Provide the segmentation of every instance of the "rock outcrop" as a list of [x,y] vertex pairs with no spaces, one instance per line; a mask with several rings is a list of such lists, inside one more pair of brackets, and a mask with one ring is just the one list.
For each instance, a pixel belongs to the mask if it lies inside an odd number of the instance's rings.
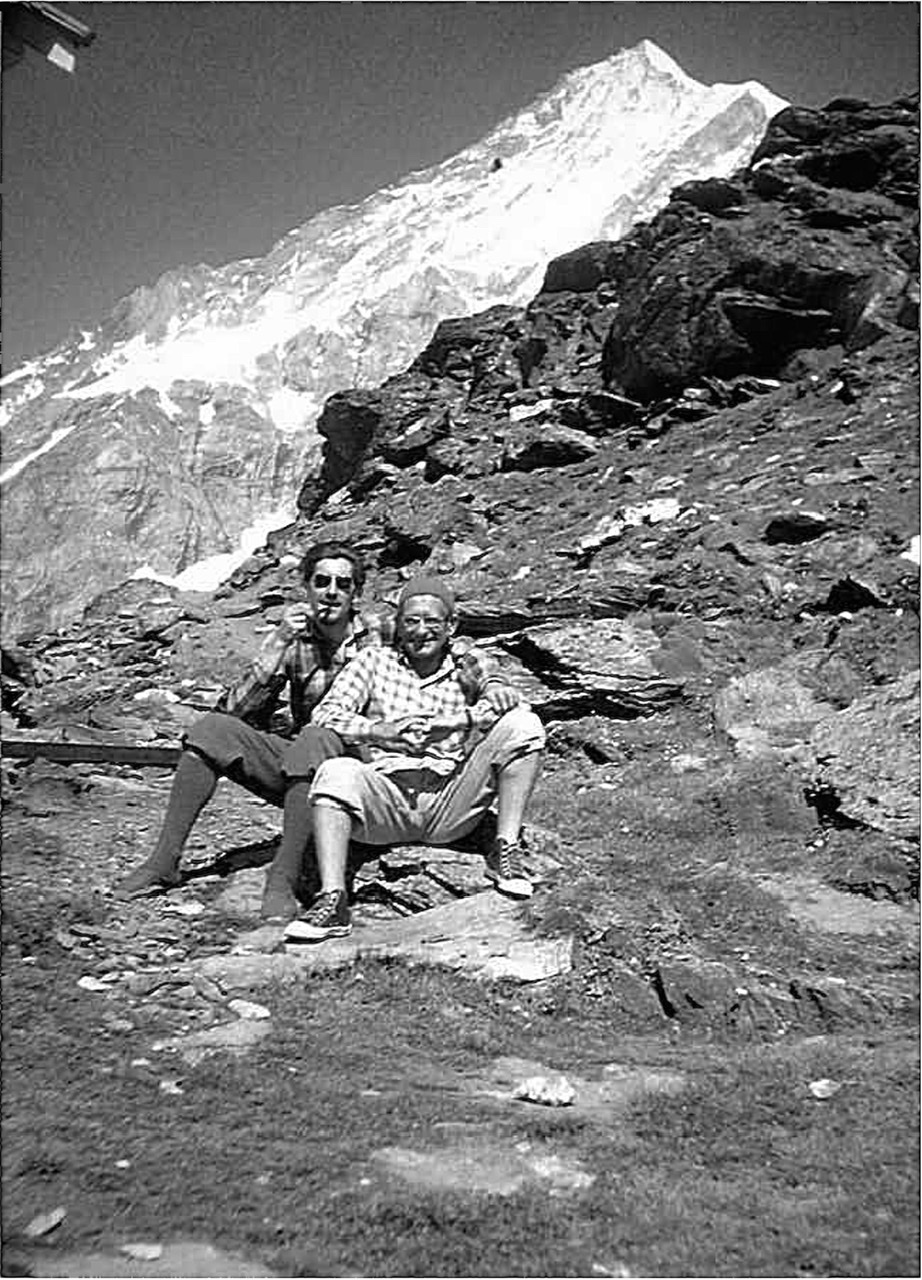
[[811,745],[816,759],[815,786],[826,805],[843,819],[902,837],[919,838],[919,671],[907,672],[896,681],[859,698],[835,716],[819,721],[811,735]]

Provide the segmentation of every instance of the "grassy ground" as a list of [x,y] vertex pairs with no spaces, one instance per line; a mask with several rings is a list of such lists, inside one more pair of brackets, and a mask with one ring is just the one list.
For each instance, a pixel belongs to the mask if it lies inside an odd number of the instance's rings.
[[[846,1034],[732,1048],[658,1034],[629,1038],[612,1034],[604,1016],[546,1014],[520,991],[484,988],[447,975],[374,965],[269,994],[274,1031],[242,1061],[218,1057],[181,1071],[183,1095],[162,1094],[157,1070],[130,1063],[150,1054],[149,1036],[101,1031],[93,1015],[93,996],[76,988],[76,966],[21,966],[5,985],[4,1220],[9,1244],[33,1214],[59,1204],[68,1207],[61,1247],[114,1247],[124,1239],[207,1238],[257,1257],[285,1274],[524,1275],[660,1274],[665,1275],[917,1275],[917,1043],[909,1027],[870,1037]],[[392,1145],[439,1150],[457,1128],[486,1131],[508,1149],[525,1140],[579,1161],[596,1179],[588,1190],[556,1197],[532,1188],[506,1196],[423,1190],[402,1185],[375,1163],[373,1152]],[[561,1070],[597,1079],[607,1063],[679,1071],[688,1082],[679,1096],[650,1095],[602,1122],[523,1105],[503,1108],[451,1086],[459,1074],[475,1074],[501,1053],[533,1057]],[[832,1099],[817,1101],[807,1084],[824,1077],[846,1082]]]
[[[136,857],[162,808],[166,778],[99,787],[69,805],[64,795],[36,814],[12,807],[4,844],[3,1085],[4,1275],[40,1262],[46,1275],[65,1250],[116,1250],[123,1241],[205,1239],[287,1275],[479,1275],[910,1276],[919,1274],[918,1035],[909,997],[916,984],[918,946],[904,935],[856,936],[801,927],[758,880],[765,870],[783,876],[823,865],[816,818],[780,777],[710,761],[707,769],[675,772],[660,762],[710,747],[676,721],[623,728],[623,759],[610,766],[551,754],[534,804],[535,823],[556,833],[562,874],[533,901],[532,920],[538,930],[572,929],[577,939],[575,972],[527,987],[478,984],[448,973],[372,963],[257,995],[272,1011],[271,1031],[245,1058],[216,1055],[193,1067],[152,1047],[188,1020],[182,1001],[107,996],[76,986],[95,962],[59,944],[60,930],[73,921],[113,922],[113,906],[99,890]],[[879,994],[784,1027],[730,1020],[719,999],[667,1015],[651,992],[651,972],[689,963],[689,956],[762,982],[813,975]],[[607,1068],[681,1076],[679,1092],[640,1094],[626,1105],[592,1113],[538,1107],[471,1088],[503,1056],[531,1059],[584,1082],[604,1081]],[[530,1182],[507,1194],[410,1184],[381,1161],[387,1147],[439,1157],[465,1151],[482,1168],[498,1167],[521,1151],[586,1173],[581,1190]],[[273,817],[233,790],[203,819],[202,836],[215,851],[263,836]],[[242,925],[210,911],[171,927],[188,954],[228,946]],[[57,1206],[68,1209],[63,1224],[38,1247],[22,1236],[30,1219]],[[821,1101],[808,1086],[825,1078],[842,1087]],[[177,1076],[181,1094],[160,1089]],[[112,1026],[112,1008],[128,1022]]]

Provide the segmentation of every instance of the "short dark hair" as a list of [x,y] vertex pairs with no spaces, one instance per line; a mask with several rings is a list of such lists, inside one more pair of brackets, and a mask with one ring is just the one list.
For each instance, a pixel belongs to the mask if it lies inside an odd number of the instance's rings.
[[355,594],[360,594],[365,580],[365,567],[361,556],[350,545],[334,540],[318,542],[310,547],[303,556],[299,569],[304,582],[309,583],[319,560],[339,558],[347,560],[351,564],[355,586]]

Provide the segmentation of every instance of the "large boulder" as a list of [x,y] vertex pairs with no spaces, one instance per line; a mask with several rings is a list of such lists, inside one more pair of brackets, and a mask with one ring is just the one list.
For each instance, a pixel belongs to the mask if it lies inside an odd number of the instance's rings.
[[639,268],[636,286],[621,304],[607,337],[602,358],[605,381],[644,401],[675,392],[706,375],[729,377],[743,373],[776,375],[794,352],[803,348],[821,348],[868,335],[869,308],[886,323],[909,276],[895,249],[884,243],[876,245],[829,245],[829,233],[806,228],[797,220],[756,205],[732,225],[666,211],[660,219],[680,218],[679,234],[664,234]]
[[[606,382],[643,401],[674,392],[705,375],[777,374],[794,351],[844,344],[853,349],[873,343],[893,328],[917,325],[917,244],[912,219],[917,189],[918,109],[908,104],[884,108],[788,109],[775,118],[749,172],[728,183],[692,183],[676,189],[668,207],[620,244],[618,256],[587,255],[598,271],[610,270],[620,303],[605,344],[602,367]],[[619,281],[630,279],[630,289],[620,290]]]
[[741,758],[783,759],[803,755],[805,745],[816,725],[835,711],[833,705],[819,697],[806,685],[795,663],[781,663],[776,666],[755,670],[733,678],[714,696],[714,719],[716,728],[728,736]]
[[789,106],[773,118],[760,145],[753,154],[752,165],[756,167],[779,156],[793,159],[798,170],[814,182],[826,186],[861,192],[874,188],[897,202],[915,203],[913,192],[918,172],[918,94],[891,104],[875,106],[855,99],[836,99],[822,110]]
[[659,661],[663,647],[655,631],[614,617],[588,621],[577,621],[533,627],[502,641],[502,648],[512,660],[505,663],[507,673],[541,714],[569,718],[598,712],[626,719],[660,710],[674,702],[681,694],[682,678],[663,675]]
[[547,266],[541,292],[550,294],[565,292],[585,293],[595,290],[602,282],[615,280],[623,255],[617,243],[608,241],[590,243],[552,260]]
[[809,741],[815,757],[814,784],[818,792],[825,793],[827,805],[842,817],[898,837],[919,840],[920,760],[919,672],[914,670],[854,701],[849,707],[818,722]]

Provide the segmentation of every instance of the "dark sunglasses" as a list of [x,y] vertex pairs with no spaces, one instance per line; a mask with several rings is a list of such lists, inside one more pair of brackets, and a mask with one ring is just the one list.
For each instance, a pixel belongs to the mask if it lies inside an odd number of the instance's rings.
[[[311,581],[313,586],[318,589],[328,588],[334,580],[333,576],[323,573],[315,573]],[[338,590],[345,592],[350,591],[354,589],[354,579],[350,576],[335,576],[335,583]]]

